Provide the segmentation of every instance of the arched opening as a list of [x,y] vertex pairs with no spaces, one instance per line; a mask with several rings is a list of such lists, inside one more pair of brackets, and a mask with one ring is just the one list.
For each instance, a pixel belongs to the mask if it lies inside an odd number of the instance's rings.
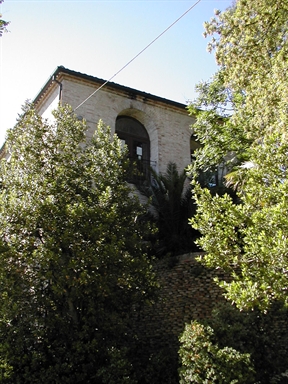
[[127,116],[119,116],[116,121],[116,127],[115,131],[122,143],[126,145],[128,149],[128,155],[130,162],[130,167],[128,179],[132,182],[136,183],[148,177],[149,173],[150,163],[150,143],[149,136],[145,128],[139,121],[134,118]]

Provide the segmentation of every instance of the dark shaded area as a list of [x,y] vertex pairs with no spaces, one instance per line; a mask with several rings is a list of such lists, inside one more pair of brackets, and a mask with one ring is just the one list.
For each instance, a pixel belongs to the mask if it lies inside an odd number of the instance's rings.
[[199,237],[199,232],[193,229],[189,223],[189,219],[195,215],[196,211],[196,206],[192,197],[192,188],[186,174],[184,169],[180,174],[175,163],[170,162],[167,166],[165,174],[159,174],[152,169],[150,178],[145,185],[139,186],[139,190],[146,196],[150,198],[152,208],[151,213],[145,218],[155,223],[158,230],[157,235],[152,238],[152,248],[157,257],[162,257],[165,255],[176,255],[199,250],[199,247],[195,244],[195,240]]
[[229,303],[221,305],[213,311],[212,317],[205,322],[214,329],[215,335],[215,340],[221,348],[228,346],[233,348],[243,353],[250,353],[253,361],[256,373],[256,382],[262,384],[275,383],[288,384],[288,378],[280,375],[287,370],[288,362],[288,331],[287,327],[288,321],[288,309],[283,307],[282,303],[275,303],[267,313],[263,313],[256,309],[248,312],[240,311]]

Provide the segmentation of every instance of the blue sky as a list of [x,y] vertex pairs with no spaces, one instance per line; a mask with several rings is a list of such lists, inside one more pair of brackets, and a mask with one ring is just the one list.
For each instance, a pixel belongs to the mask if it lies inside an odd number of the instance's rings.
[[[10,21],[9,30],[0,40],[0,146],[4,143],[6,130],[14,125],[25,99],[33,100],[56,67],[62,65],[70,69],[101,78],[106,80],[110,78],[196,2],[196,0],[188,1],[176,0],[123,0],[105,1],[39,0],[32,1],[22,0],[4,0],[0,7],[3,19]],[[114,82],[169,99],[184,103],[195,98],[195,84],[210,77],[217,69],[214,56],[206,51],[208,41],[202,37],[203,23],[213,17],[214,9],[224,10],[231,5],[232,0],[202,0],[196,6],[135,60],[113,79]]]

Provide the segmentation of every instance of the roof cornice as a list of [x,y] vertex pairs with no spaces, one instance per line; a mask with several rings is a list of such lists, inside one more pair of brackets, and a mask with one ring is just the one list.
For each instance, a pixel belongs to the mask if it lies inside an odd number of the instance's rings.
[[[79,72],[71,70],[62,66],[58,66],[55,71],[54,71],[33,101],[34,104],[37,105],[51,87],[55,79],[60,76],[66,74],[80,80],[86,81],[90,83],[94,83],[97,87],[96,89],[105,83],[107,81],[96,77]],[[156,102],[185,111],[187,114],[187,105],[171,100],[167,99],[132,88],[128,87],[112,82],[108,82],[105,87],[118,92],[122,93],[131,97],[139,97],[145,100],[150,100]]]

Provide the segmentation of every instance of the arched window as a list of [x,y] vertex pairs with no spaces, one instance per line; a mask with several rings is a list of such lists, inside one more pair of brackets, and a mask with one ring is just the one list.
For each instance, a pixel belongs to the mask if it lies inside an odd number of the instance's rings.
[[136,159],[140,160],[149,161],[150,157],[150,143],[149,136],[144,126],[140,122],[133,118],[126,116],[121,116],[117,118],[116,125],[116,132],[118,136],[128,148],[129,154],[130,159]]
[[122,143],[127,145],[128,149],[128,155],[131,162],[131,175],[130,179],[134,182],[135,177],[137,174],[139,179],[146,178],[149,173],[150,163],[150,143],[149,136],[144,126],[137,120],[131,117],[127,116],[119,116],[116,121],[116,133],[122,142]]

